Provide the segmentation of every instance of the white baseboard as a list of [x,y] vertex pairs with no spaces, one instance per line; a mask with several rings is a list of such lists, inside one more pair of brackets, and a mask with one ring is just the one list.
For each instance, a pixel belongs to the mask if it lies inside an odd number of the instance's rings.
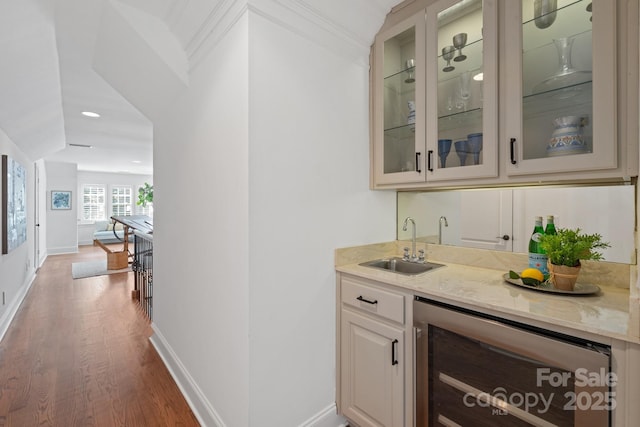
[[16,296],[11,302],[3,314],[0,318],[0,341],[3,339],[9,327],[19,308],[26,296],[30,288],[34,281],[36,276],[34,271],[32,271],[23,284],[19,292]]
[[337,408],[335,402],[306,421],[302,423],[299,427],[344,427],[348,425],[346,419],[342,417],[337,414]]
[[78,253],[78,249],[77,245],[72,247],[63,247],[51,248],[47,248],[47,251],[48,255],[67,254],[74,253]]
[[[220,417],[210,404],[196,383],[190,375],[159,330],[152,323],[152,328],[154,332],[150,339],[151,342],[160,356],[188,403],[198,420],[202,426],[219,427],[227,427]],[[348,425],[346,420],[342,417],[338,415],[335,402],[319,412],[303,423],[298,427],[344,427]]]
[[198,386],[179,359],[159,330],[152,323],[152,328],[154,332],[150,339],[151,342],[162,359],[165,365],[184,396],[199,422],[202,426],[219,427],[227,427],[220,417],[210,404]]
[[48,254],[47,250],[45,250],[40,254],[40,258],[38,261],[37,269],[39,269],[44,263],[48,255]]

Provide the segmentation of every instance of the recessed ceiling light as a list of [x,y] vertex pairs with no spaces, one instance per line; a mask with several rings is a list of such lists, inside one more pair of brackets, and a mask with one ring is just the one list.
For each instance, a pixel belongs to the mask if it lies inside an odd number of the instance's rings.
[[83,111],[81,114],[88,117],[96,118],[100,117],[100,114],[94,112],[88,111]]
[[137,160],[133,160],[132,163],[138,164],[143,163],[141,161]]

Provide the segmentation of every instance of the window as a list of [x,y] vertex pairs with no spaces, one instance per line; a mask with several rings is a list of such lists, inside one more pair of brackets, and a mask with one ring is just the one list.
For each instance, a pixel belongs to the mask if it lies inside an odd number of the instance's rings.
[[106,195],[105,187],[102,185],[84,184],[82,192],[82,220],[88,221],[105,220],[106,218],[105,203],[105,193]]
[[112,186],[111,193],[111,203],[112,215],[115,216],[132,215],[132,190],[131,186]]

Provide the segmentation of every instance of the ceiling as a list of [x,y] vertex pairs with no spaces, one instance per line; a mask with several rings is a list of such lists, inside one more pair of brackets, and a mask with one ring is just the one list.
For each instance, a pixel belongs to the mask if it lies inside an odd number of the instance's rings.
[[[4,63],[0,70],[0,127],[19,148],[33,160],[44,158],[48,161],[77,163],[78,170],[142,174],[152,174],[153,126],[151,120],[133,105],[141,105],[130,90],[125,97],[106,82],[131,75],[130,84],[135,84],[136,60],[145,61],[146,69],[138,74],[140,79],[150,74],[163,87],[188,85],[188,72],[206,38],[214,33],[234,1],[216,0],[19,0],[0,3],[0,51]],[[332,29],[364,46],[370,45],[387,12],[399,0],[268,0],[281,6],[309,14],[325,23],[329,22]],[[115,50],[116,43],[138,46],[128,58]],[[85,111],[97,112],[101,117],[92,118],[81,115]],[[267,0],[246,0],[242,3],[260,5]],[[154,103],[163,103],[163,98],[157,98]],[[122,74],[128,67],[134,71]]]

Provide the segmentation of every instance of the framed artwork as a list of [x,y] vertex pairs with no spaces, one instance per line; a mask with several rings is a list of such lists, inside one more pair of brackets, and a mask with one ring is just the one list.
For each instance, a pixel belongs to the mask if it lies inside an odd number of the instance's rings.
[[18,162],[6,155],[2,155],[1,159],[2,183],[1,199],[2,207],[2,254],[7,254],[18,247],[27,240],[27,207],[26,194],[27,182],[26,169]]
[[72,201],[71,202],[72,191],[59,191],[51,190],[51,210],[70,210]]

